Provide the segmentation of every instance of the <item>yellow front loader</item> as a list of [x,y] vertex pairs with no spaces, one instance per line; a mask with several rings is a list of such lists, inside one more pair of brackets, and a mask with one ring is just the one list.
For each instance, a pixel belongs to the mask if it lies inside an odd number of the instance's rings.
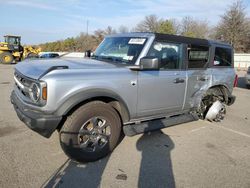
[[22,46],[21,43],[21,37],[19,36],[7,35],[3,37],[5,38],[5,40],[4,42],[0,42],[0,63],[9,64],[14,62],[18,62],[26,58],[37,57],[41,50],[40,48],[35,48],[31,46]]

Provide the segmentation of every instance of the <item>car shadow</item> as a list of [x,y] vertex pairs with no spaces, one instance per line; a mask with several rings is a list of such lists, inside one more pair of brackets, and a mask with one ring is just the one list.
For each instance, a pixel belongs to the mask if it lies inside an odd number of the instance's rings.
[[69,159],[46,181],[41,187],[47,188],[68,187],[72,188],[81,187],[91,187],[95,188],[100,187],[101,180],[103,172],[109,159],[109,156],[105,158],[96,162],[84,163],[80,163],[73,161]]
[[[174,148],[174,144],[170,137],[161,131],[156,131],[143,134],[136,142],[136,149],[141,152],[140,171],[138,175],[138,187],[175,187],[175,182],[172,167],[171,157],[170,152]],[[110,158],[110,155],[96,162],[85,163],[81,163],[75,162],[69,159],[41,186],[46,188],[55,187],[69,187],[73,188],[78,187],[101,187],[101,182],[103,173]],[[124,163],[129,164],[129,161]]]

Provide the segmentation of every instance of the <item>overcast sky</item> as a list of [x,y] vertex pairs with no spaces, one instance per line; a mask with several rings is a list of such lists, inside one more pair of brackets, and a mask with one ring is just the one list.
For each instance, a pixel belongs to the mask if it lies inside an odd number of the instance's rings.
[[[220,17],[234,0],[159,0],[0,0],[0,8],[1,18],[0,29],[0,37],[2,42],[2,36],[6,34],[12,34],[21,35],[23,43],[28,44],[36,44],[63,39],[77,35],[81,32],[86,32],[87,19],[89,22],[89,31],[90,33],[99,28],[104,29],[109,25],[115,28],[119,28],[120,25],[124,25],[130,28],[132,28],[147,15],[153,14],[165,19],[174,18],[179,20],[186,16],[191,16],[196,19],[206,19],[211,25],[215,25],[219,21]],[[250,16],[250,0],[244,0],[244,3],[247,8],[246,12]]]

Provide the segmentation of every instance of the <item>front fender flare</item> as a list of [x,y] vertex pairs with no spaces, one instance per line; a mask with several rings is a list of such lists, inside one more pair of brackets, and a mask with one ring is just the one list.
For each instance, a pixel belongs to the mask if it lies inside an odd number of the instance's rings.
[[128,107],[122,97],[116,93],[110,90],[104,89],[90,89],[88,90],[82,91],[72,96],[65,101],[63,103],[56,111],[55,114],[59,116],[64,116],[68,114],[74,107],[82,103],[84,104],[85,101],[90,101],[93,99],[97,98],[106,97],[111,98],[117,101],[118,101],[121,106],[123,114],[126,117],[122,117],[124,121],[125,118],[128,121],[130,117],[130,113]]

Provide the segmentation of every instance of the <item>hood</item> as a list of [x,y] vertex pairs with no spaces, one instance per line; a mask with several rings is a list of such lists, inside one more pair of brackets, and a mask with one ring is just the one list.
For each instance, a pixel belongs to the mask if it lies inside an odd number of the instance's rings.
[[63,58],[53,58],[55,59],[50,58],[52,59],[32,60],[27,60],[20,63],[19,63],[15,66],[16,70],[25,76],[34,79],[38,79],[45,75],[49,72],[58,69],[66,68],[69,69],[102,69],[115,68],[116,66],[110,63],[90,59],[78,58],[69,58],[71,59]]

